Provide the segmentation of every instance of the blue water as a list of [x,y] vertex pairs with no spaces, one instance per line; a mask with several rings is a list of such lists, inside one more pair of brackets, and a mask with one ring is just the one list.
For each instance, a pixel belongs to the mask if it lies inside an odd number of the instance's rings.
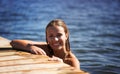
[[70,37],[71,49],[75,54],[79,60],[81,64],[81,69],[89,72],[92,74],[120,74],[120,0],[62,0],[12,0],[0,0],[0,36],[2,36],[9,39],[27,39],[37,41],[45,41],[45,28],[46,26],[51,20],[56,18],[63,19],[66,23],[70,31]]

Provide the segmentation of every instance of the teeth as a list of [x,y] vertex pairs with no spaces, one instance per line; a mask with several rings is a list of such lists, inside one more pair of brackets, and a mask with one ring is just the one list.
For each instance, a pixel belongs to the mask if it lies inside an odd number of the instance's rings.
[[54,44],[56,46],[60,44]]

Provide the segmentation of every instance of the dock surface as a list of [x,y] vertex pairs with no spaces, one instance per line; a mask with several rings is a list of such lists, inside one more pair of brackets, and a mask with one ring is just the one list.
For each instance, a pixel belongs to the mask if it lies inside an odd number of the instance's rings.
[[49,57],[41,55],[37,55],[29,53],[24,51],[20,51],[13,49],[12,48],[9,43],[10,43],[10,40],[6,39],[7,38],[0,37],[0,74],[88,74],[88,73],[81,70],[77,70],[70,66],[64,63],[57,62],[53,61],[48,61],[48,59]]

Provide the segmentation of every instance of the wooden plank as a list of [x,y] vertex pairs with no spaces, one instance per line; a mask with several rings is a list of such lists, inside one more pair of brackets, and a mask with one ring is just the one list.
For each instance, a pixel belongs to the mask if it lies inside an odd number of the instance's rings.
[[[62,69],[58,70],[60,69],[44,69],[43,67],[43,69],[29,70],[15,71],[10,72],[8,73],[11,74],[85,74],[83,71],[80,71],[74,70],[69,67],[67,67],[67,69],[62,70],[64,69],[60,70]],[[3,72],[1,73],[0,74],[5,74],[9,72]],[[89,73],[85,73],[87,74]]]
[[[39,63],[50,63],[48,62],[52,63],[55,63],[55,61],[52,61],[50,62],[46,56],[40,57],[33,57],[29,58],[21,57],[17,56],[17,59],[15,56],[15,59],[4,60],[4,59],[0,61],[1,64],[0,67],[5,66],[18,65],[28,64]],[[13,59],[13,56],[12,57]],[[4,58],[4,57],[3,56],[3,58]]]
[[10,44],[10,40],[6,39],[7,38],[0,37],[0,48],[11,48]]
[[70,66],[64,63],[62,63],[54,61],[50,61],[48,60],[49,58],[48,56],[36,55],[26,52],[21,51],[13,50],[9,43],[10,43],[10,40],[6,39],[2,37],[0,37],[0,74],[40,74],[38,73],[43,74],[88,74],[88,73],[81,70],[77,70]]
[[36,63],[34,64],[30,64],[18,65],[6,66],[0,67],[0,72],[9,72],[14,71],[18,71],[22,70],[20,71],[25,70],[29,70],[42,69],[49,69],[56,68],[56,69],[64,67],[70,67],[68,65],[61,63],[53,63],[55,64],[51,63],[46,63],[38,64],[40,63]]
[[27,56],[31,55],[31,53],[20,51],[15,50],[11,49],[13,50],[0,50],[0,57],[3,56],[4,56],[17,55],[23,56]]
[[[8,56],[11,55],[16,54],[16,51],[14,50],[8,50],[6,51],[0,51],[0,57],[4,56]],[[2,49],[1,48],[1,50],[2,50]]]
[[[43,60],[48,59],[48,56],[38,55],[31,54],[27,53],[24,53],[24,52],[20,54],[19,52],[15,52],[15,54],[11,55],[4,56],[0,56],[0,61],[8,61],[12,60],[10,61],[15,60],[19,60],[24,59],[22,60],[27,59],[35,59],[33,60],[37,59],[35,60],[40,59],[45,59]],[[3,53],[3,55],[4,55],[4,54]]]
[[19,59],[23,59],[25,57],[21,56],[6,56],[4,57],[0,57],[0,61],[10,60],[14,60],[14,59],[18,60]]

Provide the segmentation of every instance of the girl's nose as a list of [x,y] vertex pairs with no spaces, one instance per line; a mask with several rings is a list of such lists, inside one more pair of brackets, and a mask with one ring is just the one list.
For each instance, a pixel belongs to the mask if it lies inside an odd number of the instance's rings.
[[59,38],[55,37],[55,41],[58,41],[58,39]]

